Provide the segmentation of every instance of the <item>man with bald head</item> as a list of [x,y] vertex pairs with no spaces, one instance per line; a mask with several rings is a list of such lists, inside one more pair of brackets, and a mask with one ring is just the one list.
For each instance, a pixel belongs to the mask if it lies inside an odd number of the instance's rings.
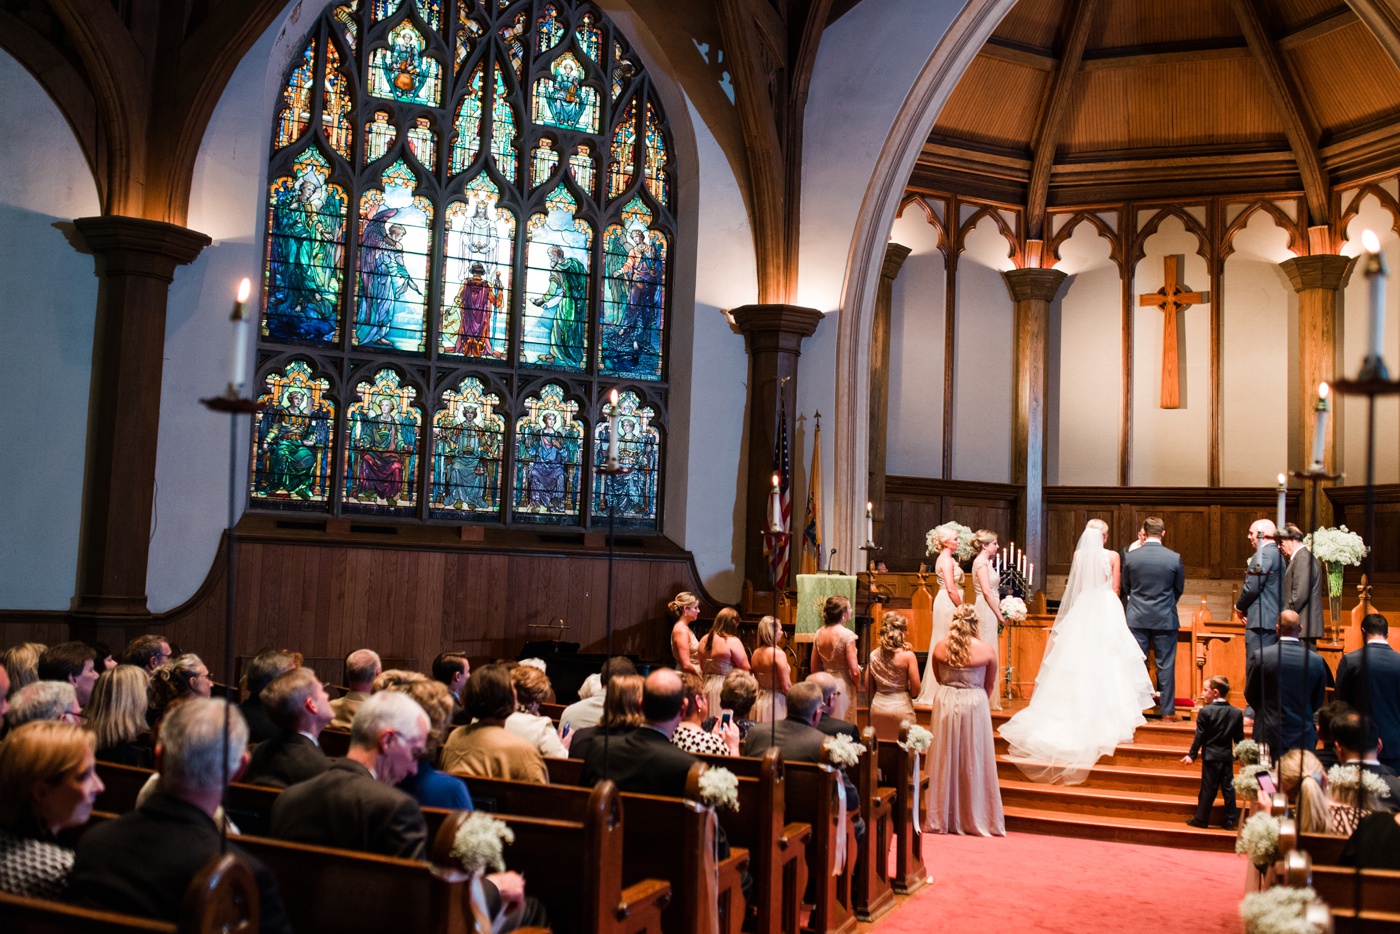
[[623,791],[683,798],[689,769],[700,760],[672,744],[671,739],[682,717],[684,694],[681,678],[674,669],[662,668],[652,672],[644,682],[642,706],[645,724],[628,732],[609,735],[606,747],[601,735],[589,744],[583,762],[582,785],[590,786],[605,778],[611,779]]
[[382,671],[381,659],[377,653],[368,649],[361,649],[350,653],[345,662],[345,677],[348,690],[344,696],[330,702],[334,716],[330,725],[331,729],[349,730],[360,705],[371,695],[374,681]]
[[1245,691],[1246,700],[1255,710],[1253,739],[1270,745],[1275,761],[1286,749],[1301,748],[1311,751],[1317,746],[1317,735],[1313,714],[1324,704],[1328,670],[1322,658],[1299,640],[1300,622],[1296,611],[1283,610],[1277,620],[1278,643],[1262,652],[1254,669],[1248,676]]
[[[1268,519],[1260,519],[1251,524],[1247,536],[1254,551],[1247,564],[1246,577],[1235,606],[1236,614],[1244,626],[1246,654],[1246,681],[1257,664],[1260,652],[1278,642],[1276,620],[1283,607],[1283,581],[1285,572],[1284,561],[1276,540],[1276,525]],[[1254,718],[1254,710],[1246,705],[1245,717]]]
[[838,695],[838,685],[835,677],[828,672],[820,671],[809,675],[805,680],[819,686],[822,692],[821,716],[816,725],[817,729],[829,736],[844,735],[856,742],[860,742],[859,729],[854,723],[835,717],[833,711]]

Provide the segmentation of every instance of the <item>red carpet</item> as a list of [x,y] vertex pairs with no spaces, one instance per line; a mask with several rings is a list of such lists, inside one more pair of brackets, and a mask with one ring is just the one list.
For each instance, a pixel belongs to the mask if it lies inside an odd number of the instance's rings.
[[933,881],[874,926],[877,934],[911,934],[936,931],[961,932],[976,929],[1038,934],[1130,934],[1134,932],[1180,932],[1187,934],[1241,934],[1237,903],[1243,896],[1245,863],[1238,855],[1014,833],[1002,838],[924,834],[924,857]]

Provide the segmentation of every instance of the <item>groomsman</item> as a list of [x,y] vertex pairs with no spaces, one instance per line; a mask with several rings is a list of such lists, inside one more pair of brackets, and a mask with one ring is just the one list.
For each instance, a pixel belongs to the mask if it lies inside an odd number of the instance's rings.
[[1323,602],[1325,571],[1303,542],[1304,535],[1296,525],[1289,523],[1279,533],[1280,547],[1288,561],[1283,583],[1284,608],[1298,614],[1300,639],[1315,649],[1316,640],[1324,634]]
[[1370,716],[1375,725],[1381,740],[1379,761],[1394,771],[1400,771],[1400,655],[1388,643],[1388,622],[1382,614],[1372,613],[1362,618],[1361,629],[1366,642],[1363,647],[1345,655],[1338,664],[1336,683],[1337,697]]
[[1263,655],[1245,684],[1245,699],[1256,710],[1252,737],[1257,741],[1270,744],[1275,759],[1287,749],[1298,748],[1312,750],[1318,745],[1314,714],[1325,700],[1328,668],[1318,654],[1304,646],[1299,639],[1299,620],[1296,612],[1284,609],[1277,622],[1279,642]]
[[[1245,627],[1246,665],[1246,681],[1257,664],[1260,651],[1277,643],[1276,619],[1282,608],[1283,586],[1285,571],[1283,558],[1275,541],[1276,525],[1268,519],[1255,520],[1248,530],[1248,539],[1255,551],[1248,562],[1245,580],[1235,607],[1236,613]],[[1254,718],[1253,708],[1247,705],[1244,713],[1247,718]]]

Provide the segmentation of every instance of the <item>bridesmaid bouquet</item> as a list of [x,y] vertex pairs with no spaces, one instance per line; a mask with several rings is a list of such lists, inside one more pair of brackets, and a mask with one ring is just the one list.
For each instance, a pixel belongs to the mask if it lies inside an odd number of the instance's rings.
[[857,765],[861,756],[867,751],[865,747],[844,735],[838,735],[828,739],[822,747],[827,751],[830,763],[845,769]]
[[503,843],[513,843],[515,839],[514,831],[505,823],[478,811],[473,813],[464,820],[456,835],[450,855],[459,861],[465,870],[473,874],[479,874],[489,870],[500,872],[505,870],[503,855]]
[[1000,604],[1001,613],[1004,618],[1019,622],[1024,621],[1027,617],[1028,609],[1023,600],[1011,594],[1003,599]]
[[1253,865],[1262,871],[1272,864],[1278,859],[1279,832],[1279,819],[1268,814],[1258,813],[1249,818],[1243,827],[1236,842],[1236,853],[1247,856]]
[[738,779],[730,770],[712,765],[702,773],[699,780],[699,790],[702,803],[713,808],[721,807],[737,813],[740,808],[738,797]]
[[1311,887],[1301,889],[1284,886],[1275,886],[1267,890],[1247,894],[1240,903],[1240,914],[1246,934],[1318,934],[1331,929],[1326,906]]

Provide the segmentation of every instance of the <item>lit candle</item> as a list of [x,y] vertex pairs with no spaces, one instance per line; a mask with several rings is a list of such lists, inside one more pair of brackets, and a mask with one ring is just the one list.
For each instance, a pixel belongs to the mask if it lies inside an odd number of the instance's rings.
[[1034,566],[1033,562],[1028,562],[1027,586],[1030,587],[1034,584]]
[[240,397],[244,386],[247,352],[246,325],[247,327],[246,304],[250,294],[251,284],[249,278],[242,278],[238,289],[236,301],[231,314],[233,347],[228,394],[232,397]]
[[770,501],[769,531],[775,533],[779,533],[783,531],[781,507],[780,476],[777,472],[772,475],[772,485]]
[[866,532],[867,530],[866,542],[868,545],[874,543],[873,532],[873,503],[868,501],[866,507]]
[[1325,381],[1318,386],[1318,400],[1315,406],[1315,419],[1311,465],[1313,469],[1318,470],[1322,469],[1324,465],[1327,414],[1330,408],[1328,397],[1331,389]]
[[1364,272],[1369,288],[1369,332],[1367,358],[1363,363],[1363,378],[1386,379],[1388,375],[1383,362],[1382,353],[1385,325],[1385,282],[1388,272],[1384,258],[1380,251],[1380,240],[1372,230],[1363,231],[1362,241],[1367,254]]
[[1026,563],[1025,554],[1023,551],[1018,554],[1018,571],[1024,579],[1026,571]]
[[1285,473],[1280,473],[1277,477],[1278,482],[1277,493],[1277,512],[1276,525],[1277,529],[1281,530],[1285,527],[1286,511],[1286,502],[1287,480]]
[[609,439],[607,469],[616,470],[620,467],[619,446],[620,440],[618,418],[619,413],[618,398],[618,390],[612,389],[610,396],[609,419],[608,435]]

